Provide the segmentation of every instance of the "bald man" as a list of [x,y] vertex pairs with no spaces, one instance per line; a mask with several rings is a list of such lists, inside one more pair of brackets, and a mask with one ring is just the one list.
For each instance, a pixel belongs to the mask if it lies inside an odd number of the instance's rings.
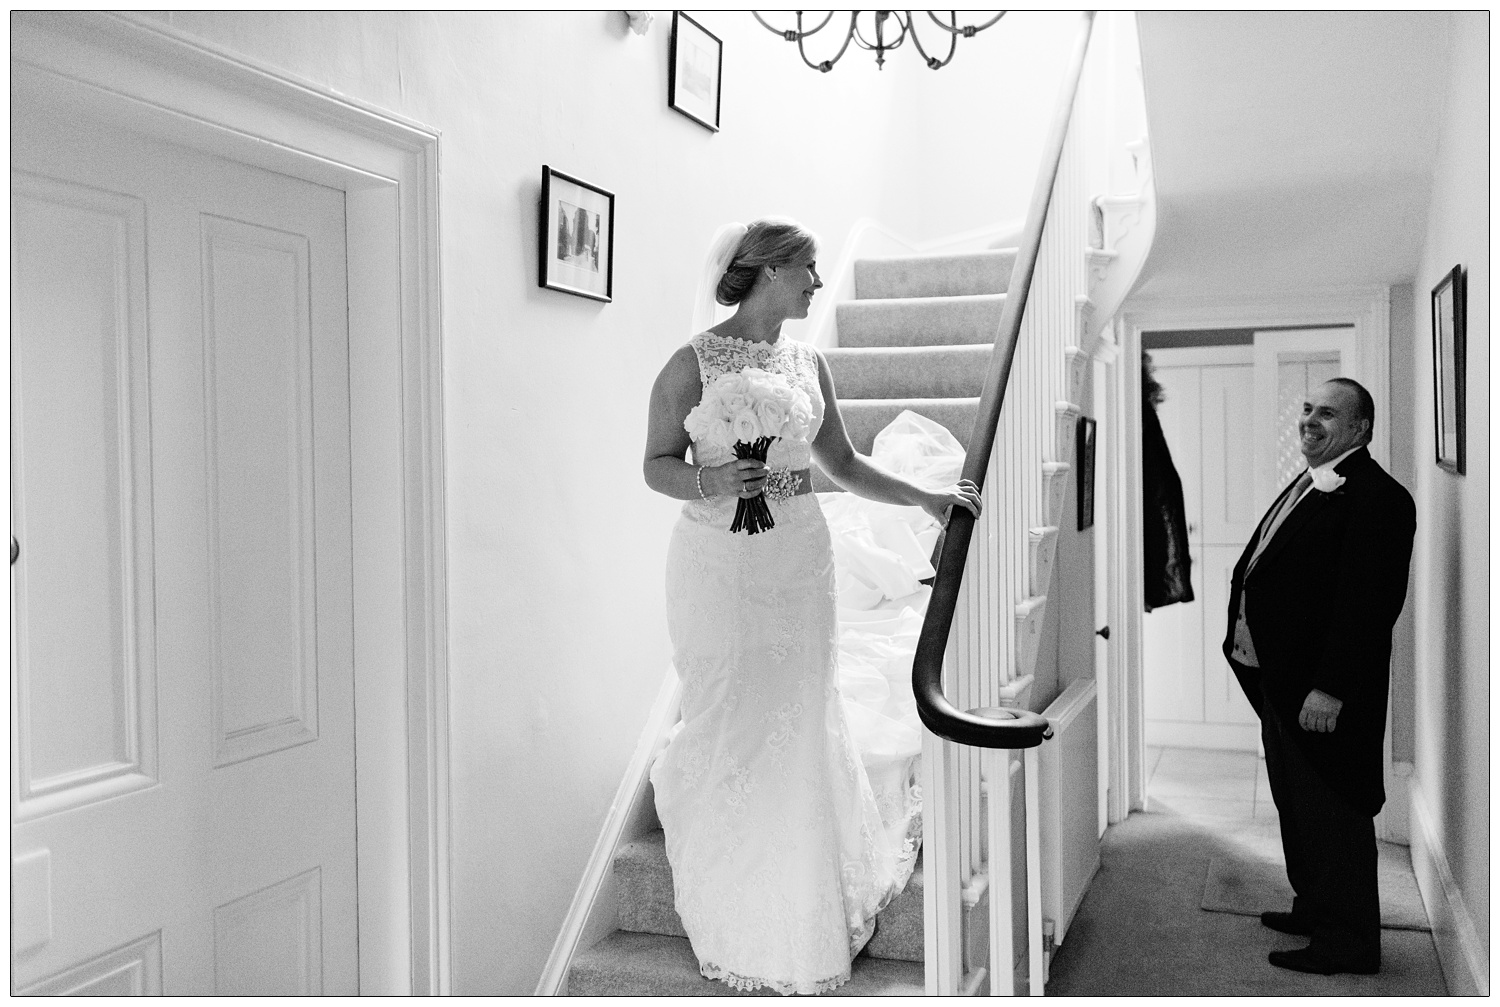
[[1268,779],[1279,817],[1288,878],[1296,896],[1289,912],[1264,912],[1260,920],[1271,929],[1312,938],[1307,948],[1269,953],[1272,966],[1319,974],[1378,972],[1380,961],[1380,923],[1373,819],[1384,803],[1382,751],[1389,681],[1392,629],[1404,603],[1415,528],[1415,508],[1411,495],[1372,459],[1367,449],[1375,417],[1370,393],[1352,379],[1336,378],[1315,388],[1305,401],[1298,429],[1307,468],[1272,504],[1234,569],[1223,650],[1249,700],[1261,718]]

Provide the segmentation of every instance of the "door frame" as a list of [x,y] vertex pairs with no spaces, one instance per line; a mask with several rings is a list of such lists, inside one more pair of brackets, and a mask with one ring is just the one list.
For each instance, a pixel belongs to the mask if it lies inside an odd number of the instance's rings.
[[[1112,692],[1121,729],[1111,752],[1111,823],[1145,807],[1144,687],[1142,661],[1143,580],[1141,471],[1140,467],[1141,341],[1144,331],[1354,326],[1357,378],[1385,408],[1386,423],[1377,423],[1370,447],[1371,455],[1389,468],[1390,344],[1390,287],[1375,285],[1326,290],[1257,295],[1134,297],[1126,301],[1116,321],[1122,365],[1117,369],[1120,435],[1113,444],[1114,461],[1118,464],[1120,496],[1114,501],[1122,523],[1120,544],[1114,551],[1122,575],[1119,650],[1120,661],[1112,665],[1116,688]],[[1388,802],[1376,821],[1377,836],[1406,842],[1407,778],[1394,772],[1390,730],[1386,731],[1383,761]]]
[[140,14],[31,12],[12,16],[12,102],[34,102],[63,114],[104,118],[152,137],[341,190],[346,198],[350,366],[357,841],[361,994],[448,994],[450,983],[449,806],[446,563],[437,131],[218,47]]

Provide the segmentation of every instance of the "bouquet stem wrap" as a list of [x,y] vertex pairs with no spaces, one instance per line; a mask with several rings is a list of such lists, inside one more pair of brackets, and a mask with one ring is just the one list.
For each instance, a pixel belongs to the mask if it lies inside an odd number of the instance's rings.
[[[763,491],[752,498],[740,498],[730,530],[733,534],[743,530],[748,534],[755,534],[774,527],[774,522]],[[738,441],[732,446],[737,459],[752,459],[765,462],[769,448],[775,437],[762,436],[752,442]]]

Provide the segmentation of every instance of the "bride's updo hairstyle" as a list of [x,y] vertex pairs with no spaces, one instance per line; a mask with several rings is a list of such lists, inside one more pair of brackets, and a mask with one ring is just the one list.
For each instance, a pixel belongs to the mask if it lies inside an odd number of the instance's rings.
[[739,303],[753,288],[761,269],[767,266],[789,265],[813,257],[816,251],[816,238],[794,221],[781,218],[764,218],[752,222],[748,227],[714,293],[718,304],[729,306]]

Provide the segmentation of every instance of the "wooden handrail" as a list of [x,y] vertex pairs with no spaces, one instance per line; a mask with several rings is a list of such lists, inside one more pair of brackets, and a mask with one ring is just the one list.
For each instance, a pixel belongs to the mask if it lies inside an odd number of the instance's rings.
[[[960,711],[949,702],[942,689],[942,665],[958,599],[975,520],[967,510],[955,507],[950,516],[930,600],[913,660],[913,687],[920,720],[932,733],[958,743],[977,747],[1010,749],[1036,747],[1051,734],[1047,719],[1029,711],[994,708]],[[1062,96],[1046,143],[997,334],[997,353],[993,354],[978,408],[978,418],[964,458],[963,477],[973,481],[982,491],[1046,221],[1092,29],[1094,12],[1088,11],[1076,42]]]

